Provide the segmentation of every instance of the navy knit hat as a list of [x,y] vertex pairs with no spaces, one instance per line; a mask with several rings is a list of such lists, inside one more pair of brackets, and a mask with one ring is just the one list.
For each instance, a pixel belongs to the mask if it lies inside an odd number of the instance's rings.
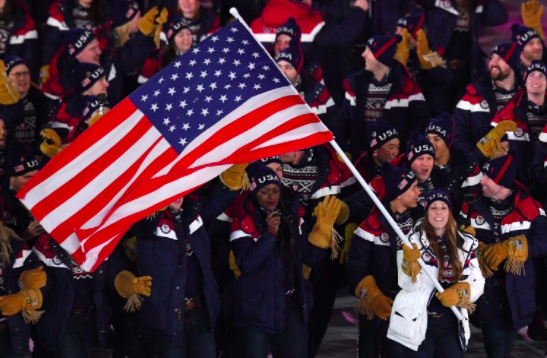
[[518,44],[514,43],[502,43],[496,46],[491,52],[490,57],[492,54],[496,54],[500,56],[514,71],[519,68],[520,61],[520,57],[521,49],[516,45]]
[[399,167],[393,166],[388,162],[384,162],[381,168],[381,172],[385,187],[386,193],[386,198],[389,202],[394,200],[401,195],[407,191],[413,184],[417,180],[416,174],[412,171],[406,168]]
[[384,120],[380,120],[376,121],[372,121],[368,122],[366,126],[367,134],[367,141],[371,151],[373,151],[379,148],[386,143],[395,138],[399,138],[398,133],[394,127],[393,127]]
[[537,71],[543,73],[547,78],[547,66],[541,61],[533,61],[530,66],[526,69],[526,71],[524,75],[524,83],[526,83],[527,77],[533,72]]
[[304,59],[302,50],[298,42],[294,39],[292,39],[289,46],[280,52],[276,59],[276,63],[283,61],[289,62],[295,69],[299,74],[302,68]]
[[516,169],[517,171],[515,152],[514,150],[510,150],[506,155],[496,158],[492,159],[485,163],[480,171],[497,184],[506,188],[511,188],[516,177]]
[[109,7],[109,17],[112,22],[112,27],[118,27],[128,23],[139,13],[139,7],[138,3],[132,0],[115,0]]
[[40,166],[39,162],[34,154],[29,147],[25,144],[17,140],[15,140],[10,143],[8,148],[5,167],[7,171],[11,177],[16,176],[21,176],[35,170],[39,170]]
[[397,21],[397,27],[406,28],[411,36],[415,39],[417,33],[422,27],[425,21],[425,16],[423,12],[420,12],[403,17]]
[[269,164],[273,163],[277,163],[281,165],[283,165],[283,163],[281,157],[282,156],[272,156],[274,157],[270,157],[259,159],[257,162],[259,163],[266,166]]
[[106,75],[105,70],[100,66],[95,64],[82,62],[78,66],[74,71],[75,80],[77,84],[79,90],[83,92],[90,88],[99,80]]
[[64,45],[69,56],[74,57],[78,54],[90,43],[95,39],[96,39],[96,35],[91,31],[79,28],[73,28],[68,30],[64,38]]
[[449,195],[445,192],[441,190],[435,190],[430,192],[429,192],[426,197],[426,204],[425,211],[427,212],[432,203],[437,201],[441,201],[445,203],[446,203],[450,210],[452,210],[451,201]]
[[415,159],[423,155],[430,155],[435,159],[435,153],[434,148],[428,138],[415,131],[411,133],[407,146],[407,152],[406,154],[408,162],[408,167],[409,169]]
[[22,58],[18,56],[14,55],[10,55],[12,56],[9,56],[4,59],[6,70],[6,75],[8,76],[15,66],[22,64],[26,65],[29,70],[29,68],[28,63]]
[[106,107],[110,108],[111,107],[109,102],[106,98],[106,96],[83,96],[81,103],[81,108],[83,108],[83,114],[82,118],[84,122],[90,118],[94,112],[102,107],[102,108]]
[[381,63],[389,67],[395,55],[398,43],[401,42],[402,38],[400,35],[396,35],[392,36],[375,36],[370,38],[367,43],[367,46],[373,54],[376,59]]
[[274,171],[268,167],[264,165],[259,164],[257,165],[253,165],[251,169],[248,173],[248,176],[251,187],[251,191],[254,196],[265,186],[271,184],[275,184],[281,186],[280,179]]
[[448,148],[450,148],[453,142],[454,137],[454,133],[455,123],[447,112],[443,112],[438,116],[432,119],[431,120],[427,128],[425,134],[433,134],[438,136],[442,138]]
[[276,29],[276,40],[279,35],[286,35],[298,41],[299,43],[301,40],[301,35],[302,35],[300,26],[298,25],[293,17],[291,17],[287,20],[288,21]]
[[511,27],[512,33],[511,41],[517,43],[521,49],[525,47],[528,42],[532,39],[537,38],[541,39],[538,33],[532,28],[524,26],[517,24],[515,24]]
[[175,16],[168,22],[166,32],[168,40],[169,43],[173,42],[172,41],[178,33],[184,29],[190,29],[188,21],[182,17],[178,16]]

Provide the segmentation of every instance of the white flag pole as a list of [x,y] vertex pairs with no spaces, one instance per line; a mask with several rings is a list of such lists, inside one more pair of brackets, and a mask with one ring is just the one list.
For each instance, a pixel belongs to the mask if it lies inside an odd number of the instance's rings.
[[[375,194],[357,170],[343,151],[336,142],[333,140],[329,142],[348,167],[352,173],[362,186],[366,192],[387,220],[404,244],[409,247],[412,247],[407,238],[401,230]],[[434,284],[438,292],[443,292],[444,290],[436,278],[429,270],[422,258],[418,258],[418,262],[423,271]],[[231,8],[230,13],[244,25],[250,33],[254,35],[251,30],[235,8]],[[463,320],[463,316],[456,306],[452,306],[451,309],[455,315],[460,321]],[[257,41],[267,54],[266,50],[262,45],[257,39]]]

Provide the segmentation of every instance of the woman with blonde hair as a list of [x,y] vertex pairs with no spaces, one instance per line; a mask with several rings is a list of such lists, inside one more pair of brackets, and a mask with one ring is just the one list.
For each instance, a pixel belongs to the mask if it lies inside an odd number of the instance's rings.
[[[478,241],[474,236],[467,232],[459,230],[451,212],[451,203],[449,197],[444,191],[432,191],[427,197],[425,217],[417,223],[409,239],[413,247],[404,246],[396,253],[399,270],[398,279],[401,289],[394,302],[388,334],[388,338],[404,345],[405,357],[433,357],[441,356],[449,358],[463,357],[470,334],[468,312],[474,312],[474,302],[482,295],[484,288],[484,278],[480,270],[477,257]],[[445,291],[441,293],[437,292],[433,283],[423,271],[417,261],[422,256],[428,270],[436,276]],[[458,307],[464,319],[459,321],[451,310],[453,306]]]

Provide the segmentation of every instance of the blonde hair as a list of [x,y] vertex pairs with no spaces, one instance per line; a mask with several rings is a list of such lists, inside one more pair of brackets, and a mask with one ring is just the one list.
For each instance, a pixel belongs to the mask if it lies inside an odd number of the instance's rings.
[[22,240],[13,230],[7,227],[0,221],[0,252],[2,253],[0,262],[4,268],[10,264],[10,256],[13,251],[11,244],[11,239]]
[[114,48],[117,48],[122,46],[128,41],[129,37],[131,34],[131,30],[133,26],[134,21],[137,21],[138,16],[135,16],[132,20],[123,25],[119,26],[114,29],[116,35],[114,38]]

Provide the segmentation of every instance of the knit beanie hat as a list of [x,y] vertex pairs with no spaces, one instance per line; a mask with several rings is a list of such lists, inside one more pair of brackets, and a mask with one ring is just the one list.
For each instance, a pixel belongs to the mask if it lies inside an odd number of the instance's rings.
[[393,36],[375,36],[370,38],[367,43],[367,46],[373,54],[376,59],[381,63],[389,67],[395,55],[397,48],[397,44],[402,41],[402,37],[399,35],[395,35]]
[[506,188],[511,188],[516,177],[516,159],[514,150],[510,150],[506,155],[496,158],[492,159],[485,163],[480,171],[497,184]]
[[272,163],[277,163],[281,165],[283,165],[282,161],[281,156],[272,156],[274,157],[270,157],[259,159],[257,162],[262,165],[266,166]]
[[78,54],[90,43],[95,39],[96,39],[96,35],[91,31],[79,28],[73,28],[68,30],[64,38],[64,45],[69,56],[74,57]]
[[106,96],[98,95],[100,96],[83,96],[81,103],[81,108],[83,108],[83,114],[82,118],[84,122],[90,118],[96,110],[106,107],[110,108],[111,107],[109,102],[106,98]]
[[302,35],[300,26],[298,25],[293,17],[291,17],[287,20],[288,21],[276,29],[276,40],[279,35],[286,35],[293,39],[297,40],[299,43],[301,40],[301,35]]
[[451,202],[450,198],[447,193],[441,190],[435,190],[430,192],[429,192],[426,197],[426,204],[425,211],[427,212],[433,202],[440,201],[445,202],[451,211],[452,209]]
[[511,41],[517,43],[521,49],[525,47],[528,42],[532,39],[537,38],[541,39],[538,33],[532,28],[524,26],[517,24],[515,24],[511,27],[512,33]]
[[533,72],[537,71],[543,73],[547,78],[547,67],[543,62],[539,61],[533,61],[530,66],[526,69],[526,71],[524,75],[524,83],[526,83],[527,77]]
[[125,24],[131,21],[139,12],[139,6],[137,2],[132,0],[116,0],[109,6],[109,16],[112,22],[112,27],[116,28]]
[[367,134],[367,141],[369,145],[371,152],[379,148],[386,143],[395,138],[399,138],[398,133],[394,127],[393,127],[384,120],[379,120],[377,121],[372,121],[368,122],[366,126]]
[[264,165],[259,164],[253,166],[249,172],[248,176],[251,187],[251,191],[254,196],[265,186],[271,184],[281,185],[280,179],[274,171],[268,167]]
[[6,70],[6,75],[8,76],[15,66],[22,64],[26,65],[28,69],[30,69],[28,64],[24,59],[20,57],[15,55],[10,55],[12,56],[8,56],[4,59]]
[[415,39],[417,33],[422,27],[425,21],[425,16],[423,12],[419,12],[400,18],[397,23],[397,27],[406,28],[411,36]]
[[5,167],[10,176],[10,177],[21,176],[35,170],[39,170],[40,165],[34,154],[29,147],[25,144],[17,140],[13,140],[9,145],[7,153],[6,163]]
[[428,154],[435,158],[435,153],[434,148],[428,138],[415,131],[411,133],[410,138],[407,145],[407,152],[406,154],[408,162],[408,167],[409,169],[415,159],[423,155],[427,155]]
[[520,61],[520,57],[521,49],[516,45],[518,44],[514,43],[502,43],[498,45],[492,50],[490,55],[495,54],[499,55],[514,71],[519,68]]
[[100,66],[95,64],[82,62],[78,66],[74,71],[74,75],[78,88],[81,92],[85,91],[90,88],[99,80],[106,75],[105,70]]
[[454,137],[454,133],[455,123],[447,112],[443,112],[438,116],[432,119],[426,129],[425,135],[432,134],[439,136],[446,144],[447,148],[450,148],[453,142]]
[[406,168],[399,167],[393,166],[388,162],[383,162],[381,169],[381,174],[383,179],[386,192],[386,198],[389,202],[394,200],[401,195],[407,191],[413,184],[417,179],[416,174],[412,171]]
[[301,48],[298,42],[294,39],[292,39],[289,46],[280,52],[276,59],[276,63],[283,61],[289,62],[295,69],[299,74],[302,68],[304,59],[303,58],[303,53]]
[[175,16],[168,22],[166,32],[169,44],[173,42],[172,41],[178,33],[184,29],[189,29],[189,22],[185,19],[184,18],[179,16]]

